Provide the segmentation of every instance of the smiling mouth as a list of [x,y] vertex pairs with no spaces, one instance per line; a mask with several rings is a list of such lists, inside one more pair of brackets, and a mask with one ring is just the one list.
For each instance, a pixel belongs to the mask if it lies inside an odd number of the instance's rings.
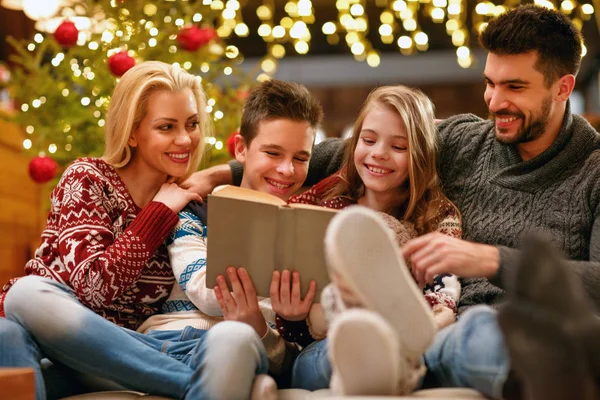
[[272,185],[278,189],[283,190],[290,188],[293,184],[292,183],[288,184],[283,184],[273,180],[269,178],[265,178],[268,183]]
[[502,123],[509,123],[513,122],[519,118],[517,117],[512,116],[508,117],[496,117],[496,121]]
[[190,156],[190,153],[188,152],[186,153],[166,153],[169,158],[176,162],[187,162]]
[[366,164],[365,163],[365,167],[370,171],[377,174],[387,174],[392,172],[394,171],[390,169],[373,166]]

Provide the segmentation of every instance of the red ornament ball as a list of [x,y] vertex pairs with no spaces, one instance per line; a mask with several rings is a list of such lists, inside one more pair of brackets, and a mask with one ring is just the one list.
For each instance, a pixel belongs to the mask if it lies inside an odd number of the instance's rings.
[[215,30],[211,28],[199,28],[196,26],[189,26],[191,27],[182,28],[179,32],[177,36],[177,40],[181,48],[188,51],[195,51],[209,43],[212,40],[217,38],[217,34]]
[[108,66],[112,74],[119,77],[121,76],[136,64],[135,59],[128,55],[126,51],[122,51],[111,55],[108,59]]
[[226,141],[228,151],[232,158],[235,158],[235,138],[239,133],[239,131],[236,131],[231,134],[227,140],[227,143]]
[[77,42],[79,32],[74,23],[70,21],[65,20],[58,26],[54,34],[55,40],[62,46],[66,48],[74,46]]
[[241,88],[236,91],[236,99],[241,102],[244,102],[247,98],[249,96],[250,92],[249,90],[244,88]]
[[35,182],[40,183],[45,183],[51,180],[56,176],[57,170],[57,164],[51,157],[45,156],[37,156],[32,159],[29,164],[29,175]]

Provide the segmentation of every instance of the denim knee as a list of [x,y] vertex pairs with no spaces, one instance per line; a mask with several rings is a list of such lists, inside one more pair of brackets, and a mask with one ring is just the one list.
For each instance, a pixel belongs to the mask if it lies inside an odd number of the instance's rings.
[[311,391],[328,388],[332,373],[332,370],[327,351],[327,339],[314,342],[302,350],[294,362],[292,369],[292,387]]
[[222,345],[231,348],[235,347],[241,349],[254,345],[263,345],[259,337],[255,330],[249,325],[245,323],[233,321],[224,321],[217,324],[208,331],[205,336],[206,344],[209,347]]
[[55,282],[39,276],[29,275],[18,279],[10,289],[7,294],[5,302],[5,308],[7,316],[16,316],[33,308],[38,309],[46,305],[43,298],[43,292],[47,290],[53,291],[58,289],[51,284]]
[[[18,279],[8,292],[5,301],[5,309],[7,317],[16,321],[31,333],[57,336],[69,334],[75,328],[84,328],[83,319],[77,310],[85,310],[84,306],[75,298],[71,289],[61,283],[45,278],[31,275]],[[73,307],[64,308],[66,304]],[[57,315],[62,316],[57,319]]]
[[456,323],[449,326],[438,333],[434,342],[425,355],[428,372],[439,385],[448,386],[469,387],[477,390],[492,398],[500,398],[503,384],[509,371],[509,361],[503,337],[497,321],[497,311],[488,306],[476,306],[466,312]]

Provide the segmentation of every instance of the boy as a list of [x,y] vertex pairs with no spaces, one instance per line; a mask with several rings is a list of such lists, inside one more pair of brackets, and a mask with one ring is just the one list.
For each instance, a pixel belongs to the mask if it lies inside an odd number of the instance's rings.
[[[269,370],[275,377],[291,366],[292,359],[283,340],[274,328],[275,314],[268,299],[258,299],[248,273],[242,268],[229,268],[227,273],[232,285],[233,293],[229,292],[222,276],[217,279],[219,285],[213,290],[206,287],[207,202],[201,205],[195,202],[189,204],[179,215],[179,223],[167,244],[174,274],[178,281],[163,307],[163,313],[150,317],[138,330],[145,333],[154,330],[181,330],[188,326],[203,330],[207,330],[224,319],[248,323],[259,336],[267,351],[269,362]],[[323,117],[321,107],[304,86],[271,79],[263,83],[252,91],[244,107],[239,135],[235,139],[236,159],[245,166],[241,186],[250,189],[269,193],[285,200],[299,190],[305,180],[317,127]],[[276,385],[268,375],[260,375],[254,385],[253,394],[265,396],[275,393]],[[315,289],[314,282],[301,305],[310,307]],[[290,281],[282,278],[282,287]]]

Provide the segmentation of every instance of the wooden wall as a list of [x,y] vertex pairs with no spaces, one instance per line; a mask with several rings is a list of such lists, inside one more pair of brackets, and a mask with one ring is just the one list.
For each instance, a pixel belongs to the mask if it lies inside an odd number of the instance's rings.
[[22,275],[24,266],[39,243],[43,220],[45,219],[43,210],[47,209],[46,202],[41,201],[42,187],[31,180],[28,174],[28,164],[31,156],[23,153],[22,143],[25,135],[19,128],[0,119],[0,285],[6,282],[9,278]]

